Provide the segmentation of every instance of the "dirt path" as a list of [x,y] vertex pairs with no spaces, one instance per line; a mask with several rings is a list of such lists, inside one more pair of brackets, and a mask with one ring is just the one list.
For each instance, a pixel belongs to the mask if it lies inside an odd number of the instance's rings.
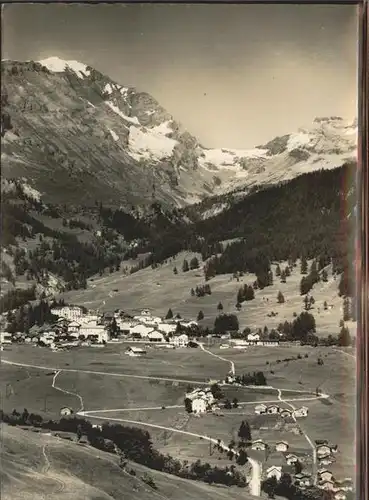
[[230,364],[230,372],[234,377],[235,373],[235,366],[234,362],[228,359],[222,357],[209,351],[210,350],[205,349],[202,343],[199,343],[200,348],[205,352],[210,355]]
[[[42,452],[45,462],[41,473],[46,476],[49,477],[58,484],[58,488],[53,493],[52,491],[52,495],[63,492],[65,488],[65,483],[58,477],[57,477],[50,471],[51,465],[49,458],[46,451],[47,449],[47,444],[42,445]],[[44,495],[45,500],[49,497],[50,493],[46,495],[48,496]]]
[[78,411],[83,411],[84,409],[84,403],[82,398],[78,393],[74,393],[64,389],[60,387],[55,385],[56,381],[56,379],[58,376],[62,371],[63,370],[58,370],[55,374],[53,378],[52,385],[53,388],[61,392],[77,397],[79,400],[81,405]]
[[[303,429],[297,420],[293,413],[292,412],[292,418],[296,423],[299,427],[305,438],[310,446],[312,450],[313,462],[313,479],[315,485],[317,481],[317,463],[316,448],[313,442],[306,432]],[[278,396],[279,400],[289,406],[292,410],[294,412],[296,409],[293,405],[286,400],[282,398],[282,390],[278,388]],[[327,397],[326,393],[325,395],[324,393],[323,397]],[[315,399],[319,399],[318,395]]]

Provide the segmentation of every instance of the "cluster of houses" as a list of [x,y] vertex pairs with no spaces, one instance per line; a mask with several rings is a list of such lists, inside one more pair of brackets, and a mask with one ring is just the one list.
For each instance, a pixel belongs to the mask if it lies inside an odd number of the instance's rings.
[[[302,470],[297,473],[292,473],[296,485],[303,489],[309,487],[315,484],[318,488],[330,492],[333,500],[346,500],[348,491],[353,491],[354,487],[353,482],[351,478],[345,478],[341,480],[334,479],[334,474],[323,465],[327,463],[333,463],[334,459],[333,455],[337,453],[338,449],[337,445],[329,445],[327,441],[316,441],[316,454],[318,462],[318,468],[316,482],[311,473]],[[290,467],[295,466],[299,461],[301,464],[301,458],[295,454],[289,452],[289,446],[287,441],[277,441],[275,444],[275,451],[283,453],[286,461],[286,465],[272,465],[266,469],[265,474],[267,478],[275,477],[279,481],[284,473],[291,473]],[[261,439],[252,442],[251,447],[253,450],[264,451],[271,447]]]
[[215,408],[217,401],[214,397],[210,388],[197,388],[192,391],[188,393],[186,393],[185,398],[191,406],[191,411],[195,414],[199,414],[211,411]]
[[298,409],[292,410],[285,408],[281,408],[275,404],[267,405],[262,403],[255,406],[254,410],[256,414],[276,414],[283,418],[293,418],[291,419],[297,418],[308,417],[308,408],[304,406]]
[[[132,317],[118,312],[113,314],[99,314],[94,311],[88,311],[81,306],[68,306],[52,308],[51,313],[58,318],[54,324],[46,324],[41,327],[34,325],[28,334],[22,334],[22,339],[26,342],[47,346],[54,350],[65,347],[71,347],[79,345],[95,345],[100,346],[117,339],[112,337],[112,323],[115,322],[115,331],[120,338],[152,343],[163,344],[167,347],[186,347],[190,341],[188,335],[181,333],[177,333],[179,324],[184,328],[198,325],[193,321],[187,322],[181,319],[167,320],[153,316],[148,310],[144,310],[139,314]],[[1,344],[10,344],[15,340],[19,338],[21,334],[15,335],[5,332],[1,332]],[[137,348],[129,349],[128,354],[138,356],[146,354],[145,349]]]

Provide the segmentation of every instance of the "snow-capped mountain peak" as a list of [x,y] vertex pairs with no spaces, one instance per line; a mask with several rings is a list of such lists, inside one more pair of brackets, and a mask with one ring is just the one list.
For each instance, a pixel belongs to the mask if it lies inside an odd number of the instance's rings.
[[[78,61],[64,60],[58,57],[50,57],[38,62],[2,61],[2,157],[4,168],[26,178],[31,170],[35,174],[30,185],[46,193],[53,181],[43,174],[52,170],[63,176],[66,170],[70,179],[82,179],[88,183],[91,194],[95,189],[100,197],[102,192],[113,199],[120,199],[122,192],[128,200],[156,197],[180,205],[197,202],[207,196],[237,190],[247,192],[256,186],[275,184],[315,170],[335,168],[356,157],[357,123],[349,123],[338,117],[317,118],[311,127],[273,139],[266,144],[249,149],[205,148],[150,95],[111,79],[97,70]],[[103,181],[96,181],[96,174],[103,177]],[[70,190],[76,186],[74,180],[70,185]],[[77,78],[69,78],[69,71]],[[40,166],[39,176],[36,166]]]
[[46,67],[50,71],[57,73],[66,71],[68,69],[74,72],[81,78],[86,77],[90,75],[90,71],[88,70],[86,65],[75,60],[64,60],[58,57],[50,57],[46,59],[38,61],[41,65]]

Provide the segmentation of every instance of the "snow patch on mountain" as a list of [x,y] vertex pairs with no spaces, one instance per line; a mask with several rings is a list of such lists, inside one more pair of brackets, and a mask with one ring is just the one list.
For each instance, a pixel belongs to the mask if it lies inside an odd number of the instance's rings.
[[139,121],[137,117],[130,117],[126,115],[115,105],[110,101],[106,101],[106,105],[108,105],[112,110],[113,111],[126,121],[136,125],[140,125]]
[[287,150],[289,151],[308,145],[310,142],[310,138],[308,134],[302,131],[299,132],[294,134],[291,134],[288,140],[287,145]]
[[104,88],[104,92],[110,94],[114,93],[113,92],[113,88],[111,84],[109,83],[107,83]]
[[151,159],[160,160],[170,156],[172,153],[177,141],[168,137],[167,134],[172,132],[169,122],[164,122],[157,126],[152,128],[144,128],[130,127],[129,142],[129,147],[131,156],[138,160],[143,159]]
[[114,140],[114,141],[118,141],[119,139],[119,137],[113,130],[109,129],[109,131]]
[[73,60],[69,60],[69,61],[61,59],[57,57],[50,57],[43,60],[38,61],[41,65],[46,67],[48,69],[53,72],[64,72],[68,69],[76,73],[79,78],[83,78],[90,75],[90,71],[88,70],[86,65],[77,61]]

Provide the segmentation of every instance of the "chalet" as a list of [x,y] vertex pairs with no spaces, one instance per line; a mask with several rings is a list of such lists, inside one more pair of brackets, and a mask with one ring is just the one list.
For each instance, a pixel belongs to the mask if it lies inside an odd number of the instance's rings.
[[216,401],[212,393],[210,388],[201,389],[203,388],[198,388],[187,394],[185,398],[191,401],[192,412],[196,414],[200,413],[204,413],[211,410]]
[[280,409],[277,405],[271,405],[267,407],[266,413],[269,414],[275,414],[279,413]]
[[287,454],[285,458],[288,465],[292,465],[299,461],[298,457],[296,455],[292,454]]
[[320,465],[326,466],[331,464],[336,460],[331,455],[327,455],[319,458],[319,465]]
[[207,411],[208,407],[207,402],[203,399],[200,397],[196,397],[198,398],[194,398],[191,403],[192,405],[192,412],[196,414],[200,413],[204,413]]
[[60,415],[63,416],[68,416],[72,414],[73,412],[73,410],[71,408],[67,407],[62,407],[60,410]]
[[317,457],[323,457],[327,456],[331,454],[331,448],[329,445],[325,444],[321,444],[316,447],[316,451]]
[[318,484],[318,488],[328,491],[333,491],[335,488],[334,482],[330,480],[326,480],[319,483]]
[[110,338],[109,332],[107,331],[103,325],[92,325],[86,324],[81,326],[80,330],[79,328],[78,336],[82,336],[83,335],[85,339],[89,338],[92,339],[96,339],[98,343],[100,343],[107,342]]
[[347,496],[347,494],[344,490],[340,489],[334,493],[334,500],[346,500]]
[[332,472],[331,472],[327,469],[322,469],[317,472],[318,477],[318,480],[323,481],[328,480],[332,480],[333,476]]
[[193,320],[189,321],[185,321],[180,319],[178,322],[182,327],[187,328],[193,328],[198,326],[198,324],[197,322]]
[[302,472],[295,475],[295,477],[296,483],[301,486],[307,487],[311,486],[313,482],[310,474],[307,474]]
[[255,450],[265,451],[267,446],[265,442],[263,440],[259,439],[254,441],[253,440],[251,447],[254,451]]
[[165,340],[164,335],[160,332],[154,331],[150,333],[149,333],[147,337],[150,342],[165,342]]
[[308,415],[308,408],[304,406],[298,409],[294,410],[293,414],[295,418],[307,417],[306,416]]
[[256,343],[260,341],[260,335],[257,333],[251,333],[247,335],[247,341],[250,343]]
[[275,477],[277,480],[278,482],[281,478],[282,474],[282,466],[272,466],[267,469],[266,474],[267,478]]
[[75,321],[71,321],[68,325],[67,327],[68,329],[68,334],[74,333],[78,333],[81,327],[81,325],[79,322]]
[[186,347],[189,341],[189,339],[188,335],[184,334],[180,334],[182,335],[174,336],[172,339],[172,343],[177,347]]
[[141,338],[147,338],[149,334],[150,332],[151,334],[154,330],[154,328],[145,325],[139,324],[130,329],[130,334],[133,336],[138,336]]
[[169,334],[173,334],[175,333],[177,328],[176,324],[159,323],[157,329],[159,331],[167,335]]
[[146,355],[146,350],[139,347],[137,347],[131,346],[127,348],[126,353],[127,354],[132,357],[141,357],[145,355]]
[[287,452],[289,446],[288,442],[284,441],[278,441],[275,446],[276,451],[283,452]]
[[266,413],[267,407],[265,404],[259,404],[255,406],[254,410],[256,414],[262,414]]
[[286,408],[282,409],[281,408],[279,415],[283,418],[288,418],[292,416],[292,411],[288,409],[284,409]]

